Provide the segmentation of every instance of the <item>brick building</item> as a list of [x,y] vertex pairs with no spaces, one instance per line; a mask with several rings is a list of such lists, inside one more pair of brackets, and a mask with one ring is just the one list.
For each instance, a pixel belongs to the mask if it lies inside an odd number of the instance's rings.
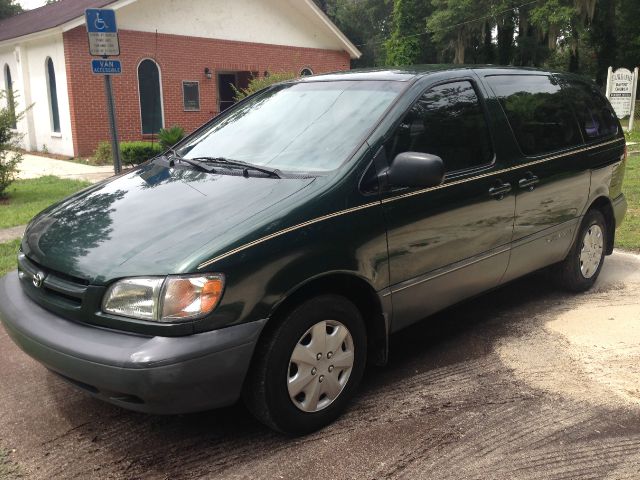
[[233,103],[233,85],[243,88],[251,77],[276,72],[293,72],[301,75],[348,69],[352,58],[357,58],[361,53],[310,0],[61,0],[56,3],[32,10],[0,22],[0,87],[14,94],[21,110],[33,105],[15,127],[23,134],[24,147],[28,150],[43,150],[70,156],[87,156],[92,154],[98,143],[109,138],[103,82],[101,77],[92,75],[84,17],[84,9],[105,7],[115,9],[118,22],[123,73],[112,78],[121,140],[141,140],[151,138],[161,127],[179,125],[191,131]]

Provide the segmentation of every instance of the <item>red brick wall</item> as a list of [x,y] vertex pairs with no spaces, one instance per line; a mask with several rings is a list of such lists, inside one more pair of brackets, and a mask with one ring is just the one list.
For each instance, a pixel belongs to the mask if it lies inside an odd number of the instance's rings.
[[[153,58],[160,65],[165,126],[181,125],[188,133],[217,114],[217,96],[216,73],[227,71],[280,72],[298,72],[305,67],[309,67],[316,73],[348,69],[351,62],[347,52],[230,41],[132,31],[120,31],[122,75],[112,77],[118,120],[118,128],[121,140],[142,140],[137,77],[137,66],[143,58]],[[103,82],[101,77],[92,75],[85,27],[81,26],[64,33],[64,46],[75,156],[90,156],[100,141],[109,140],[109,134]],[[185,112],[183,107],[182,80],[200,81],[200,112]],[[204,74],[205,66],[213,70],[213,79],[207,79]]]

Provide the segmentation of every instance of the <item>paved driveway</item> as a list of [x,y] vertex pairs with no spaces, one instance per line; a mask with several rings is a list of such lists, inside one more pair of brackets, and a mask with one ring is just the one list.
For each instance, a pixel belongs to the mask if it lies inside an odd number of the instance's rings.
[[11,456],[29,478],[173,478],[315,478],[324,480],[336,478],[533,479],[640,479],[640,257],[618,252],[608,259],[602,276],[592,293],[574,296],[554,291],[542,275],[533,276],[441,314],[393,337],[390,366],[370,369],[352,408],[335,424],[311,436],[297,439],[284,438],[255,423],[242,406],[208,413],[174,417],[159,417],[132,413],[95,401],[66,385],[18,350],[0,328],[0,446],[16,450]]

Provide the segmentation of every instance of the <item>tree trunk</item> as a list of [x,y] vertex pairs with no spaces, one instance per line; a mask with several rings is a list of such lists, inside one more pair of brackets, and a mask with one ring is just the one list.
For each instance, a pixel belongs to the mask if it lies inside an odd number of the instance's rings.
[[465,58],[465,51],[464,32],[463,28],[459,28],[457,34],[455,46],[455,51],[454,64],[464,64]]

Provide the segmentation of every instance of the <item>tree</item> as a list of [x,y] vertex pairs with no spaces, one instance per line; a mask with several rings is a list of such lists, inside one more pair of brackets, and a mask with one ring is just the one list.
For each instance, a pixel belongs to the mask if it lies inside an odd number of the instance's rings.
[[22,158],[19,149],[19,144],[20,136],[14,129],[14,125],[21,119],[22,114],[16,112],[17,104],[13,95],[7,95],[5,91],[0,90],[0,104],[5,105],[0,108],[0,197],[4,197],[6,188],[14,181],[17,168]]
[[21,6],[13,0],[0,0],[0,20],[16,15],[23,12],[23,10]]
[[391,34],[385,43],[386,51],[386,64],[397,66],[433,62],[435,58],[435,52],[429,35],[426,28],[425,22],[431,13],[431,5],[425,0],[393,0],[392,26]]
[[465,53],[467,48],[473,40],[482,36],[484,22],[481,18],[487,14],[486,2],[475,0],[432,0],[433,13],[428,19],[426,23],[427,28],[435,42],[440,46],[442,52],[454,50],[453,63],[460,64],[465,63]]

